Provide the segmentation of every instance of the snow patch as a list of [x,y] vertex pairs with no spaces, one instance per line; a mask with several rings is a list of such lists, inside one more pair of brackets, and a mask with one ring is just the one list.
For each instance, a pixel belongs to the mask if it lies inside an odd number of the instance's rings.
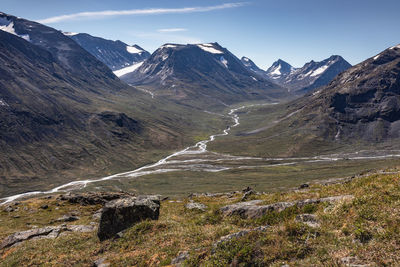
[[396,48],[400,49],[400,43],[399,45],[391,47],[390,49],[392,50]]
[[164,45],[159,48],[176,48],[177,46],[176,45],[168,44],[166,45]]
[[129,53],[133,54],[137,54],[143,52],[143,50],[141,50],[135,47],[131,46],[127,46],[126,49]]
[[9,20],[5,18],[1,18],[0,16],[0,30],[4,31],[19,37],[25,39],[26,41],[30,41],[30,38],[28,34],[26,34],[20,35],[15,32],[14,26],[14,22]]
[[222,55],[220,58],[220,62],[227,68],[228,68],[228,62]]
[[246,57],[244,57],[243,60],[247,62],[249,62],[249,59]]
[[198,46],[198,47],[207,52],[214,54],[223,54],[223,52],[215,48],[210,44],[200,44],[196,46]]
[[0,106],[8,106],[8,105],[4,100],[0,98]]
[[114,74],[118,77],[120,77],[126,74],[130,73],[134,71],[141,66],[144,62],[144,61],[137,63],[132,65],[128,67],[126,67],[116,71],[114,71]]
[[252,79],[256,81],[258,81],[255,77],[251,76]]
[[274,69],[271,73],[271,75],[276,76],[280,76],[281,75],[280,68],[281,70],[281,65],[280,65]]
[[380,57],[380,53],[379,55],[376,56],[372,59],[376,60]]
[[320,93],[322,91],[320,90],[317,91],[312,94],[314,96]]
[[72,32],[64,32],[62,33],[66,36],[72,36],[77,35],[80,33]]
[[317,76],[321,74],[327,70],[329,66],[330,65],[326,65],[319,67],[319,68],[312,72],[313,73],[309,76],[313,77]]

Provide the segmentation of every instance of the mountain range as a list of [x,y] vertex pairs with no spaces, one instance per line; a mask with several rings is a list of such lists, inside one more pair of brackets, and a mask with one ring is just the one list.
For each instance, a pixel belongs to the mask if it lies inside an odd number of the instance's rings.
[[189,101],[202,102],[217,105],[221,105],[221,101],[227,105],[247,99],[274,99],[286,97],[288,96],[287,90],[256,74],[246,68],[237,57],[217,43],[205,43],[192,45],[166,44],[157,49],[149,58],[134,71],[119,77],[124,81],[130,84],[146,86],[155,94],[165,96],[170,98],[188,103]]
[[[186,98],[187,92],[183,93],[181,89],[175,87],[185,79],[193,77],[190,83],[194,82],[200,87],[216,84],[220,88],[227,86],[232,88],[238,85],[250,88],[259,87],[258,80],[268,81],[287,89],[291,95],[301,95],[318,87],[326,85],[338,74],[352,66],[340,56],[333,56],[320,62],[310,61],[300,68],[295,68],[286,62],[280,59],[273,63],[271,67],[264,71],[260,68],[250,59],[246,57],[241,58],[239,63],[237,58],[225,48],[220,47],[219,43],[190,45],[165,44],[153,53],[154,56],[145,63],[150,56],[149,52],[137,45],[130,46],[120,41],[114,41],[92,36],[85,33],[75,33],[65,32],[64,34],[74,40],[86,50],[113,70],[115,75],[130,84],[157,86],[158,93],[171,95],[171,88],[174,88],[175,99]],[[183,66],[185,61],[174,62],[172,67],[167,67],[164,61],[168,60],[170,66],[172,61],[179,60],[179,56],[189,56],[194,57],[199,56],[199,52],[192,48],[197,47],[206,49],[201,49],[213,57],[219,65],[224,66],[225,57],[229,57],[231,66],[218,71],[220,77],[224,76],[223,81],[204,72],[205,68],[210,68],[210,62],[206,62],[207,57],[197,59],[195,66],[203,65],[208,67],[198,70],[194,70],[192,65]],[[253,84],[247,82],[244,86],[244,80],[241,76],[239,81],[232,85],[233,78],[232,73],[240,74],[252,79]],[[193,69],[197,74],[186,72],[182,73],[176,66],[187,69]],[[196,77],[198,73],[205,74],[207,79]],[[185,49],[187,55],[174,52]],[[174,57],[170,57],[167,53],[174,53]],[[251,73],[244,71],[243,66]],[[205,80],[205,84],[201,84],[201,80]],[[271,86],[265,84],[266,88]],[[157,62],[161,57],[162,61]],[[189,98],[194,97],[192,94]]]
[[320,62],[310,61],[300,68],[295,68],[288,63],[280,59],[275,62],[265,71],[261,69],[252,61],[246,57],[242,57],[241,61],[248,69],[269,80],[288,89],[293,94],[303,94],[321,86],[327,85],[334,78],[340,73],[351,67],[351,65],[344,59],[340,56],[334,55]]

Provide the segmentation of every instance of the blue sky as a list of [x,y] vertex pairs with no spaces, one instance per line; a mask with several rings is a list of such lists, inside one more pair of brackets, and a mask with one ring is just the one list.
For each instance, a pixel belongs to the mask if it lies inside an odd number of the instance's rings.
[[[161,45],[167,42],[188,43],[211,42],[216,41],[239,57],[246,56],[265,69],[280,57],[297,68],[312,59],[318,61],[326,58],[333,54],[340,54],[352,64],[356,64],[378,53],[388,47],[400,43],[400,0],[251,0],[247,1],[201,0],[148,0],[144,1],[126,0],[103,1],[97,0],[0,0],[1,11],[25,18],[42,22],[50,26],[64,31],[83,32],[109,39],[121,40],[129,44],[137,44],[152,52]],[[111,16],[110,11],[116,11]]]

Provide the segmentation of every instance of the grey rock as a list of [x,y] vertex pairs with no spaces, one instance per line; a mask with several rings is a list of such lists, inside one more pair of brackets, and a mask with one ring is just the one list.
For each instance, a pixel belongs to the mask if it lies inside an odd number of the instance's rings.
[[69,225],[66,227],[67,231],[78,232],[85,233],[92,232],[96,229],[96,225],[92,225],[93,224],[89,225]]
[[9,205],[5,207],[4,210],[6,212],[13,212],[15,209],[10,205]]
[[111,265],[105,261],[107,260],[104,258],[99,258],[101,259],[97,259],[96,262],[95,260],[92,266],[93,267],[107,267]]
[[366,267],[373,266],[370,264],[366,264],[361,262],[358,258],[353,256],[348,256],[350,257],[344,257],[339,260],[346,266],[351,267]]
[[89,225],[62,225],[58,226],[49,226],[41,228],[36,228],[29,230],[15,233],[5,238],[0,245],[0,249],[6,248],[20,243],[27,240],[42,239],[53,239],[58,237],[63,232],[91,232],[95,230],[95,226]]
[[244,201],[248,199],[249,197],[250,196],[255,194],[256,192],[252,190],[248,191],[246,191],[243,195],[241,199],[241,201]]
[[243,189],[242,190],[243,194],[244,193],[252,191],[254,191],[251,187],[247,187]]
[[320,227],[320,223],[317,216],[313,214],[301,214],[296,216],[295,221],[306,224],[307,225],[313,228],[317,228]]
[[92,215],[92,217],[93,219],[98,220],[101,218],[102,208],[98,210]]
[[225,242],[231,241],[231,240],[239,238],[249,234],[249,233],[254,232],[264,232],[270,227],[268,226],[261,226],[251,229],[247,229],[231,234],[221,237],[218,241],[213,244],[213,253],[215,252],[215,248],[216,248],[221,244]]
[[99,227],[97,235],[101,241],[114,237],[119,232],[130,227],[136,223],[146,219],[158,220],[159,215],[160,203],[159,201],[148,198],[139,199],[135,197],[131,197],[127,198],[119,199],[108,202],[104,207],[101,215]]
[[73,194],[69,192],[70,193],[68,193],[57,198],[59,200],[67,201],[71,203],[85,205],[91,205],[104,204],[109,201],[122,198],[130,197],[134,196],[133,194],[124,192],[99,192],[77,193],[73,193]]
[[280,202],[268,205],[256,205],[263,201],[257,200],[252,200],[254,201],[243,202],[222,207],[220,210],[225,216],[230,216],[237,215],[243,218],[257,218],[261,217],[265,214],[272,211],[281,211],[287,208],[296,205],[291,202]]
[[306,183],[301,185],[300,184],[299,189],[302,189],[309,188],[309,184]]
[[171,263],[173,265],[177,267],[178,267],[182,266],[185,260],[189,258],[189,252],[187,251],[181,251],[183,252],[179,252],[177,257],[172,260]]
[[194,202],[190,202],[185,205],[186,210],[187,209],[192,210],[196,210],[205,211],[207,208],[207,206],[201,203]]
[[[0,245],[0,249],[6,248],[26,240],[31,239],[35,237],[42,236],[46,236],[57,230],[60,227],[54,227],[50,226],[48,227],[40,228],[19,232],[15,233],[5,238]],[[52,238],[54,234],[49,237]]]
[[263,201],[259,200],[256,200],[238,203],[225,206],[219,210],[226,216],[238,215],[243,218],[248,218],[252,219],[261,217],[269,212],[276,211],[280,212],[290,207],[296,206],[301,207],[310,204],[316,204],[324,202],[328,202],[330,203],[339,201],[350,200],[354,197],[350,195],[346,195],[342,196],[337,196],[324,198],[314,199],[309,199],[297,201],[289,202],[279,202],[271,204],[265,205],[258,205]]

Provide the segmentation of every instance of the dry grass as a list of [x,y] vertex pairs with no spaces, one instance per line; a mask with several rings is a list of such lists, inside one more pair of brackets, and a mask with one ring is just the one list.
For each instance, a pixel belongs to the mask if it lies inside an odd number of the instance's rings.
[[[53,240],[41,240],[29,241],[14,247],[0,251],[1,266],[33,266],[37,265],[50,266],[90,266],[94,260],[105,257],[112,266],[159,266],[170,265],[172,260],[181,251],[189,251],[191,257],[184,263],[188,266],[266,266],[280,266],[284,263],[294,266],[342,266],[341,257],[356,256],[359,263],[370,263],[381,266],[392,266],[400,262],[400,215],[399,210],[400,198],[399,175],[380,173],[354,179],[348,183],[325,186],[313,184],[308,190],[273,193],[254,197],[267,203],[350,194],[356,196],[352,201],[333,204],[322,203],[314,206],[306,206],[302,208],[292,208],[280,213],[272,213],[256,220],[248,220],[235,217],[224,217],[217,211],[221,206],[239,201],[240,194],[233,198],[221,197],[215,198],[199,197],[194,200],[208,205],[209,209],[204,213],[186,210],[184,206],[187,199],[182,202],[163,201],[159,221],[143,221],[129,229],[122,238],[100,242],[94,233],[85,234],[77,233],[61,236]],[[52,199],[29,199],[18,205],[18,211],[10,212],[0,211],[0,237],[2,238],[11,233],[28,229],[33,225],[40,227],[46,225],[63,214],[75,212],[82,218],[74,224],[87,224],[92,220],[91,215],[99,206],[79,206]],[[239,231],[267,224],[271,226],[266,232],[254,232],[244,237],[222,244],[212,253],[213,244],[222,236]],[[319,218],[322,226],[314,229],[294,221],[295,216],[302,213],[315,213]],[[49,209],[44,210],[39,207],[44,204],[49,205]]]

